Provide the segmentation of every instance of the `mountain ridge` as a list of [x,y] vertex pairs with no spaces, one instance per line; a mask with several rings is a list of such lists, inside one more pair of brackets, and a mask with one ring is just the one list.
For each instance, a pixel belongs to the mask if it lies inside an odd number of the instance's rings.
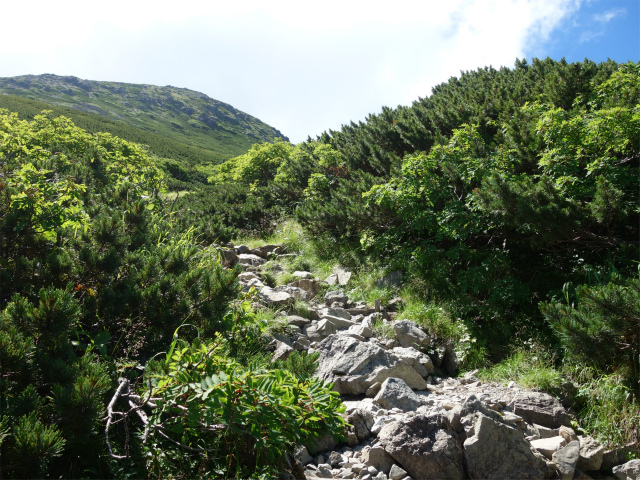
[[44,102],[51,105],[68,107],[89,113],[94,113],[115,121],[122,121],[136,128],[177,140],[183,143],[227,155],[243,154],[253,143],[271,141],[275,138],[288,139],[281,132],[249,114],[241,111],[231,105],[212,98],[201,92],[179,87],[104,81],[88,80],[73,76],[61,76],[53,74],[0,77],[0,94],[14,95]]

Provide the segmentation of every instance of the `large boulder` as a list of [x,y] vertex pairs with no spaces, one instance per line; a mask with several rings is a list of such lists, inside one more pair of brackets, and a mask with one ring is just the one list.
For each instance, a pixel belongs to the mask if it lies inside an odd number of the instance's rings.
[[510,405],[514,414],[521,416],[528,424],[538,424],[550,428],[557,428],[563,425],[567,426],[571,426],[570,417],[568,413],[558,400],[548,394],[544,393],[528,391],[520,391],[513,399]]
[[617,466],[613,468],[613,472],[616,477],[621,480],[636,480],[640,479],[640,459],[636,459],[628,462],[622,465]]
[[385,425],[379,433],[378,438],[384,448],[413,479],[461,479],[465,478],[463,453],[459,445],[455,434],[440,427],[440,424],[436,416],[415,415],[402,422],[393,422]]
[[393,328],[399,343],[400,343],[401,347],[410,347],[425,348],[429,346],[430,340],[426,333],[420,329],[420,327],[415,323],[409,320],[397,321],[393,326]]
[[421,404],[421,400],[403,380],[391,377],[385,380],[382,384],[380,390],[373,400],[387,410],[398,408],[406,412],[415,411]]
[[364,394],[370,386],[378,382],[382,382],[388,378],[393,377],[402,379],[412,389],[423,390],[427,388],[427,382],[407,363],[394,354],[371,342],[363,342],[349,336],[339,335],[330,335],[317,346],[316,351],[320,353],[318,360],[319,365],[315,376],[326,381],[334,383],[334,389],[341,394]]
[[430,357],[412,347],[397,347],[392,349],[393,353],[397,355],[412,366],[422,377],[426,377],[434,372],[434,366]]
[[473,429],[473,435],[465,440],[463,445],[469,477],[473,479],[500,479],[508,480],[517,478],[538,479],[546,478],[547,468],[546,462],[531,450],[521,431],[514,427],[507,425],[479,413]]

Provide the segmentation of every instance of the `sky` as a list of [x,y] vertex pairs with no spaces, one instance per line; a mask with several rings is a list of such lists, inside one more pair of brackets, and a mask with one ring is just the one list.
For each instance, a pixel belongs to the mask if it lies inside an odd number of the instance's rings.
[[177,1],[117,0],[94,2],[71,0],[24,0],[0,4],[0,77],[47,73],[76,76],[84,79],[181,87],[202,92],[258,118],[283,132],[294,144],[378,112],[385,106],[410,105],[413,101],[429,95],[433,87],[464,71],[485,67],[513,67],[515,59],[547,58],[577,62],[586,58],[598,62],[610,59],[620,62],[640,61],[640,0],[336,0],[240,0]]

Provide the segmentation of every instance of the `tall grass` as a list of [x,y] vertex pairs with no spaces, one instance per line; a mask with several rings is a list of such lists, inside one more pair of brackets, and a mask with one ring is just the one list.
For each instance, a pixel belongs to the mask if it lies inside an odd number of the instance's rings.
[[553,352],[538,344],[530,342],[517,350],[503,361],[489,368],[483,370],[478,374],[481,379],[503,383],[514,381],[524,388],[534,388],[552,394],[558,394],[561,390],[561,386],[564,380],[561,372],[555,368],[556,356]]
[[566,375],[580,385],[576,400],[581,425],[583,429],[603,443],[607,449],[624,445],[632,442],[638,442],[640,438],[640,408],[638,395],[623,384],[624,378],[617,374],[602,375],[593,368],[573,365],[565,367]]

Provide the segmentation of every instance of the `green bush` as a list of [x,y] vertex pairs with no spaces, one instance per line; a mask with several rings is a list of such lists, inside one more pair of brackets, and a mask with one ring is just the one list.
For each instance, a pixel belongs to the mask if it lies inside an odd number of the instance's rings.
[[[298,443],[305,444],[327,432],[341,437],[346,423],[338,413],[344,411],[338,394],[330,390],[331,386],[305,375],[303,382],[287,370],[270,370],[257,364],[242,367],[231,359],[220,356],[222,352],[220,342],[195,340],[192,344],[175,340],[165,359],[149,362],[138,398],[142,402],[148,398],[152,409],[143,437],[151,447],[144,447],[150,455],[143,457],[151,474],[158,477],[193,476],[199,472],[226,478],[244,477],[259,474],[275,475],[283,468],[286,454]],[[166,454],[172,451],[181,451],[184,455],[198,457],[191,471],[177,470],[174,462],[164,462],[159,453]],[[308,358],[302,362],[308,365],[312,359]]]

